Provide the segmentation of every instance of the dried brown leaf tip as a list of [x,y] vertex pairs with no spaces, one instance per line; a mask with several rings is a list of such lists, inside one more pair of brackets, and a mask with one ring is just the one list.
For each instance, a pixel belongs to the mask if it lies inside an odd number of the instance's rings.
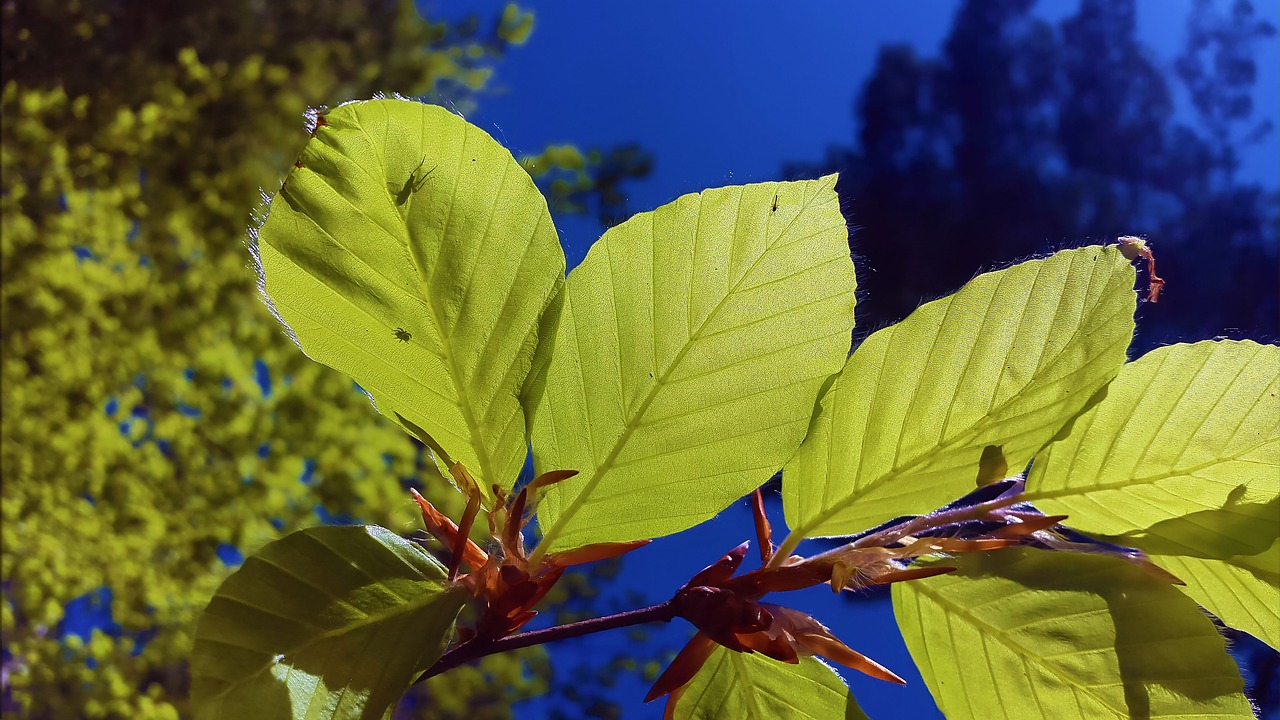
[[[449,579],[465,587],[485,604],[484,610],[474,629],[459,634],[467,639],[495,640],[515,632],[537,614],[533,608],[557,582],[567,567],[615,557],[646,544],[648,540],[590,545],[562,552],[546,554],[535,563],[530,563],[522,532],[531,517],[542,492],[555,483],[576,475],[578,471],[553,471],[539,477],[510,499],[498,485],[485,494],[462,463],[452,463],[447,470],[468,499],[461,522],[454,523],[417,492],[411,491],[428,531],[450,549]],[[479,508],[491,497],[497,500],[488,516],[489,528],[496,547],[489,553],[469,538]],[[465,565],[467,572],[460,572]]]
[[1147,300],[1153,303],[1157,302],[1165,281],[1156,274],[1154,253],[1145,240],[1134,236],[1121,236],[1117,240],[1123,255],[1131,261],[1141,258],[1145,260],[1148,277],[1148,291]]

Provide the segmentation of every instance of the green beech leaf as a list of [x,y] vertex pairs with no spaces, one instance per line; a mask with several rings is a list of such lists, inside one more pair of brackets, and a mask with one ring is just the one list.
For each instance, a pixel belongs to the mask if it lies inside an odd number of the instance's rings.
[[255,243],[264,297],[307,355],[352,376],[389,418],[397,414],[426,431],[453,459],[465,463],[486,493],[494,483],[511,487],[527,455],[526,421],[519,397],[532,363],[545,317],[563,284],[565,261],[543,197],[509,152],[484,132],[443,109],[402,99],[347,103],[327,113],[273,202]]
[[532,430],[537,471],[572,468],[581,474],[552,487],[538,509],[544,550],[653,537],[681,531],[711,517],[774,474],[794,451],[804,434],[821,386],[844,363],[853,322],[855,278],[833,175],[813,181],[728,187],[685,196],[652,212],[642,213],[607,231],[567,281],[560,327]]
[[416,677],[441,656],[467,593],[446,584],[444,568],[425,552],[382,527],[316,527],[296,532],[265,546],[222,584],[199,620],[192,660],[192,700],[198,719],[374,719],[384,717]]
[[1096,720],[1106,718],[1253,718],[1251,707],[1242,692],[1243,680],[1214,625],[1181,590],[1122,560],[1103,556],[1048,552],[1021,548],[947,560],[958,572],[892,586],[895,613],[909,649],[942,712],[951,720],[967,718],[1017,718],[1021,720]]
[[1047,511],[1069,513],[1072,526],[1097,534],[1122,533],[1113,542],[1145,550],[1155,562],[1187,582],[1186,593],[1229,625],[1247,631],[1274,647],[1280,647],[1280,443],[1280,348],[1249,342],[1206,342],[1162,347],[1125,366],[1101,403],[1080,417],[1068,437],[1052,444],[1037,459],[1028,480],[1028,498]]
[[824,397],[806,440],[784,471],[783,495],[787,522],[795,538],[850,534],[900,514],[928,512],[971,489],[994,466],[1003,465],[1016,472],[1099,393],[1121,368],[1132,335],[1135,304],[1133,268],[1115,247],[1084,247],[979,276],[954,295],[923,305],[902,322],[873,334],[858,347]]
[[831,667],[816,658],[804,657],[795,665],[780,662],[756,653],[740,653],[719,646],[680,694],[672,716],[678,720],[773,720],[777,718],[804,720],[868,720],[840,677]]
[[1187,583],[1184,592],[1231,627],[1247,632],[1276,649],[1280,649],[1280,540],[1265,551],[1251,556],[1237,556],[1223,560],[1201,558],[1184,555],[1164,555],[1150,553],[1152,560]]
[[[1047,512],[1070,514],[1070,525],[1087,532],[1115,534],[1147,528],[1159,522],[1201,511],[1246,515],[1248,506],[1276,501],[1280,489],[1280,347],[1243,342],[1205,342],[1160,347],[1123,368],[1101,403],[1079,418],[1069,436],[1052,444],[1037,458],[1027,482],[1027,498]],[[1268,533],[1267,527],[1247,522],[1234,523],[1219,519],[1212,531],[1202,531],[1196,539],[1187,535],[1195,523],[1187,523],[1182,533],[1193,548],[1229,537],[1265,549],[1276,536],[1243,537],[1240,533]]]
[[1280,647],[1280,497],[1266,503],[1229,503],[1219,509],[1200,511],[1158,522],[1146,529],[1103,538],[1120,545],[1141,548],[1158,564],[1186,582],[1184,591],[1230,626],[1246,631],[1274,647]]

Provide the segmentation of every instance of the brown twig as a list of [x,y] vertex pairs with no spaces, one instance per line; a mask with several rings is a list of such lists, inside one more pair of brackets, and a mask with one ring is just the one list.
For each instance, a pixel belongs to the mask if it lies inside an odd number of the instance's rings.
[[465,642],[447,652],[415,682],[420,682],[472,661],[489,655],[555,641],[628,626],[652,622],[668,622],[678,615],[677,599],[673,598],[663,603],[648,607],[535,631],[521,633],[494,640],[482,640],[478,638]]

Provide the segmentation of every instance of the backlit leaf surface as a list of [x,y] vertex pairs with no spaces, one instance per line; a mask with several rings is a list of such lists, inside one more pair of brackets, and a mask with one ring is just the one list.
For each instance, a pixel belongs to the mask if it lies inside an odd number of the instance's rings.
[[1205,342],[1162,347],[1127,365],[1109,387],[1106,399],[1080,417],[1069,436],[1049,446],[1037,459],[1028,480],[1028,498],[1047,511],[1070,514],[1070,524],[1086,531],[1119,535],[1116,542],[1146,550],[1157,563],[1187,583],[1186,592],[1229,625],[1247,631],[1276,648],[1280,642],[1280,464],[1280,348],[1247,341]]
[[1038,457],[1028,479],[1026,497],[1046,512],[1069,514],[1072,527],[1088,532],[1116,534],[1148,528],[1159,522],[1203,512],[1201,522],[1190,516],[1177,533],[1192,551],[1229,540],[1266,549],[1275,538],[1276,526],[1247,521],[1253,507],[1276,502],[1280,489],[1280,348],[1248,341],[1206,342],[1162,347],[1125,366],[1101,403],[1079,418],[1069,436],[1052,444]]
[[718,647],[681,693],[672,716],[678,720],[773,720],[779,718],[802,720],[867,720],[865,716],[837,673],[819,659],[803,657],[797,665],[787,664],[756,653],[746,654]]
[[1223,560],[1202,558],[1184,555],[1151,555],[1154,561],[1186,582],[1185,592],[1229,626],[1247,632],[1276,649],[1280,649],[1280,540],[1265,551],[1251,556],[1237,556]]
[[642,213],[607,231],[568,278],[560,328],[533,426],[533,445],[537,470],[574,469],[581,474],[552,487],[538,510],[544,550],[660,536],[688,528],[709,518],[773,475],[796,449],[806,430],[821,385],[843,365],[853,323],[855,278],[833,175],[818,180],[721,188],[685,196],[652,212]]
[[958,572],[892,586],[895,613],[909,649],[940,709],[949,719],[1082,720],[1145,718],[1253,718],[1239,672],[1211,621],[1179,589],[1122,560],[1105,556],[1047,552],[1023,548],[947,560]]
[[301,720],[378,719],[388,713],[413,680],[442,654],[467,593],[446,585],[444,568],[421,549],[382,527],[317,527],[293,533],[265,546],[222,584],[199,621],[192,661],[192,701],[199,720],[244,718]]
[[1184,591],[1230,626],[1246,631],[1275,647],[1280,647],[1280,497],[1266,503],[1229,503],[1218,509],[1200,511],[1158,522],[1146,529],[1106,538],[1120,545],[1142,548],[1158,564],[1185,582]]
[[858,347],[821,401],[821,410],[801,448],[784,470],[783,496],[787,522],[796,537],[847,535],[900,514],[928,512],[972,489],[979,477],[985,448],[999,449],[1008,468],[1016,472],[1092,400],[1122,366],[1134,326],[1134,270],[1115,247],[1085,247],[980,276],[954,295],[923,305],[902,322],[873,334]]
[[527,454],[526,421],[519,399],[548,310],[563,282],[565,261],[543,197],[509,153],[484,132],[443,109],[401,99],[347,103],[327,113],[276,197],[255,242],[265,298],[308,356],[350,375],[389,418],[397,413],[426,430],[454,459],[465,463],[486,493],[493,483],[511,487]]

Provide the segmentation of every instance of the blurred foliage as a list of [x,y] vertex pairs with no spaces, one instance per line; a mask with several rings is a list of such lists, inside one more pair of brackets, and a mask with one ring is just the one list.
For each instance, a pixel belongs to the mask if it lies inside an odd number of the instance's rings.
[[519,161],[547,197],[552,213],[585,214],[594,211],[601,225],[611,227],[630,217],[626,196],[622,189],[622,182],[647,177],[652,171],[654,161],[651,154],[637,144],[624,144],[605,151],[591,150],[586,156],[574,145],[550,145],[541,153],[524,157]]
[[855,252],[861,257],[859,327],[869,331],[901,319],[923,301],[955,290],[986,264],[1119,235],[1142,235],[1152,242],[1166,286],[1158,306],[1143,312],[1136,347],[1217,336],[1274,340],[1277,332],[1277,247],[1280,242],[1280,194],[1240,178],[1240,154],[1271,128],[1251,118],[1257,44],[1274,41],[1276,29],[1255,17],[1249,0],[1197,0],[1187,20],[1184,51],[1165,63],[1136,37],[1135,0],[1082,0],[1076,12],[1056,24],[1036,16],[1033,0],[967,0],[959,7],[940,57],[925,57],[904,44],[884,47],[853,108],[859,135],[851,147],[832,147],[823,163],[791,165],[784,174],[809,177],[840,170],[839,191],[851,220]]
[[[679,624],[665,628],[641,625],[613,631],[624,637],[606,639],[588,651],[555,654],[556,671],[551,677],[549,700],[542,708],[548,720],[569,720],[575,718],[607,719],[624,717],[623,707],[618,702],[620,684],[630,680],[637,690],[650,686],[673,659],[679,649],[693,634],[686,626]],[[618,613],[646,606],[651,602],[642,591],[630,589],[606,599],[598,597],[598,590],[622,565],[616,560],[590,566],[596,587],[573,588],[573,595],[558,608],[555,620],[557,624],[566,624],[604,613]],[[565,580],[577,582],[581,576],[566,576]]]
[[[348,379],[304,357],[259,303],[243,240],[260,188],[273,189],[307,138],[302,113],[311,106],[383,91],[427,96],[465,110],[488,81],[492,62],[530,34],[533,17],[512,6],[495,19],[428,24],[406,0],[288,0],[283,2],[135,3],[116,0],[9,2],[0,5],[3,21],[0,110],[3,120],[2,237],[0,308],[3,506],[3,711],[34,718],[174,718],[187,715],[185,665],[197,614],[240,557],[282,533],[319,522],[368,521],[409,534],[421,524],[404,488],[419,485],[446,512],[459,512],[461,498],[436,476],[420,446],[378,416]],[[537,649],[450,674],[445,685],[418,686],[399,718],[507,717],[511,700],[545,691],[545,673],[527,672],[521,659],[542,657]]]

